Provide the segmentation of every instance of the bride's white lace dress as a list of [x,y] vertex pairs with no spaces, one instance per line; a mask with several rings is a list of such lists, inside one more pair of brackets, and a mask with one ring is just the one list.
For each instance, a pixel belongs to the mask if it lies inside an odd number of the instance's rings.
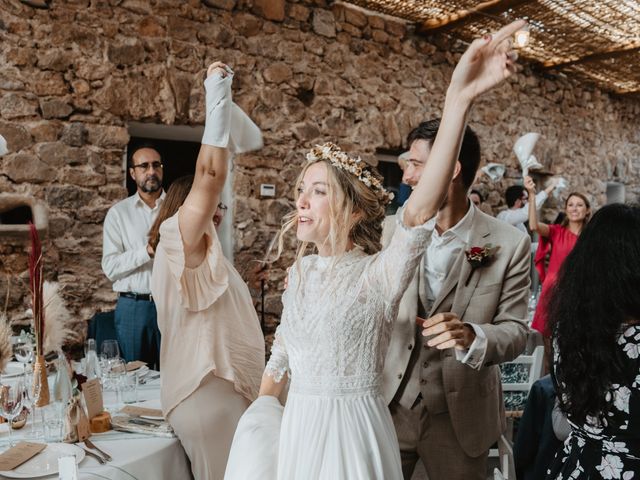
[[266,425],[261,410],[269,408],[273,415],[275,399],[260,397],[245,414],[236,432],[225,478],[237,480],[247,478],[306,479],[393,480],[402,478],[398,443],[391,417],[380,390],[383,363],[400,300],[424,251],[434,224],[433,220],[423,226],[414,228],[398,227],[387,249],[371,257],[357,248],[338,258],[309,255],[290,269],[288,287],[283,296],[283,316],[277,331],[266,373],[279,379],[286,371],[291,379],[279,433]]

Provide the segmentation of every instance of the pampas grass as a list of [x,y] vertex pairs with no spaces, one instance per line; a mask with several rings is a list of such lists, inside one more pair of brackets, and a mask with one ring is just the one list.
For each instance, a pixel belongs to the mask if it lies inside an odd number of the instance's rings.
[[12,349],[11,340],[12,330],[5,313],[0,313],[0,372],[4,371],[7,364],[12,357],[13,352]]
[[46,319],[44,327],[44,335],[43,350],[44,354],[58,350],[69,340],[75,337],[76,334],[72,327],[73,318],[66,306],[60,294],[60,288],[58,283],[45,281],[43,285],[43,293],[44,315]]

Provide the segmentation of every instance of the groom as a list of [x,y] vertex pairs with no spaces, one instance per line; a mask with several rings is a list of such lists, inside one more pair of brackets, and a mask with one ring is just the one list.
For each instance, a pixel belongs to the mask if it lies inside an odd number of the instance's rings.
[[[528,329],[525,322],[530,282],[530,238],[515,228],[483,213],[468,201],[468,191],[475,177],[480,160],[480,145],[474,132],[467,126],[454,173],[446,198],[437,215],[436,226],[424,257],[402,299],[386,359],[383,388],[396,428],[400,446],[404,479],[410,479],[419,458],[423,461],[430,480],[485,480],[488,451],[505,428],[504,411],[498,364],[516,358],[525,348]],[[439,119],[422,123],[409,134],[410,157],[404,170],[403,181],[413,187],[418,182],[440,124]],[[396,225],[396,218],[390,217],[384,222],[383,245],[387,244]],[[475,247],[476,259],[469,259],[467,253]]]

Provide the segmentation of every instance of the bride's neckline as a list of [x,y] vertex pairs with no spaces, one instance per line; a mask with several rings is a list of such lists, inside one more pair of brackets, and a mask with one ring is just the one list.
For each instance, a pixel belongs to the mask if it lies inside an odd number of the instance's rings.
[[359,246],[355,246],[352,249],[339,255],[325,256],[321,256],[317,254],[314,254],[315,260],[316,265],[320,267],[327,267],[332,264],[335,266],[342,265],[346,262],[350,263],[354,260],[358,259],[366,255],[363,249]]

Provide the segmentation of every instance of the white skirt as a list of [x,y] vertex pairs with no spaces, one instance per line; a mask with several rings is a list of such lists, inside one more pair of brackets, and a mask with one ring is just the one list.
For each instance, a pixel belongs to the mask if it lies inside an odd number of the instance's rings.
[[[240,422],[233,443],[225,479],[238,480],[261,478],[268,480],[402,480],[402,473],[398,442],[390,414],[382,396],[373,394],[327,396],[289,393],[279,432],[273,418],[277,411],[275,397],[260,397],[247,411]],[[248,465],[247,458],[252,458],[252,465]]]

